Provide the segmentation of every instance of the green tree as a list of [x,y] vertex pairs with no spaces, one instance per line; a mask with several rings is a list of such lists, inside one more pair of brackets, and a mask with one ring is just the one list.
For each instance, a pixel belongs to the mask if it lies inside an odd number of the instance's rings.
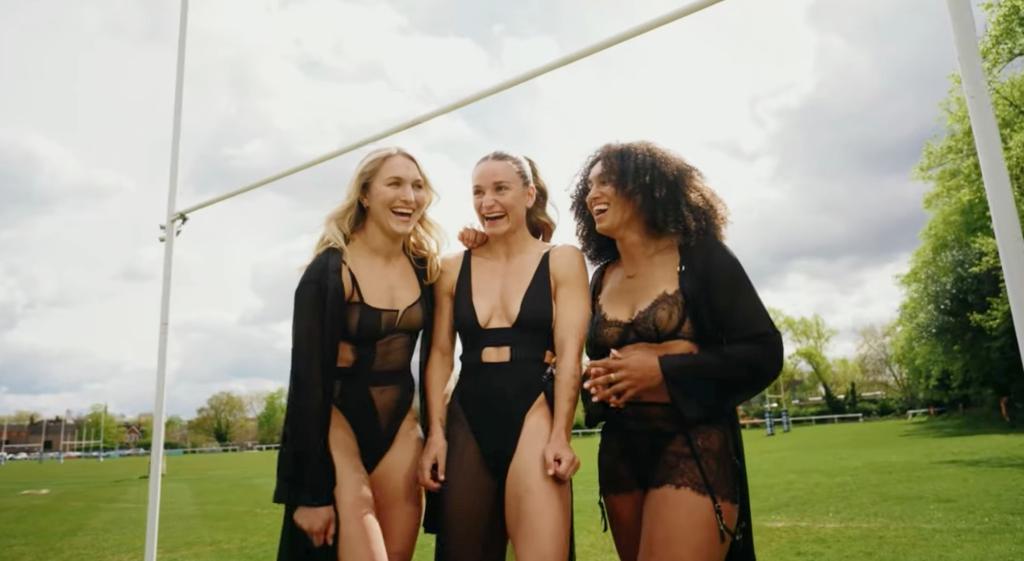
[[858,404],[858,398],[856,386],[856,382],[851,381],[844,397],[844,404],[847,410],[851,412],[856,411]]
[[[817,384],[810,380],[810,375],[802,366],[802,361],[790,353],[784,360],[782,369],[776,382],[767,391],[772,392],[778,391],[783,397],[784,405],[788,406],[794,397],[805,396],[812,392],[817,394]],[[780,310],[770,307],[769,312],[774,322],[785,335],[786,331],[785,323],[793,320]],[[791,351],[793,347],[790,341],[785,345],[786,349]],[[759,402],[764,400],[760,397],[754,399]]]
[[[164,438],[165,440],[165,449],[181,448],[185,446],[185,442],[187,438],[187,431],[186,422],[179,416],[173,415],[166,418]],[[141,436],[138,446],[148,449],[151,447],[154,434],[153,421],[153,416],[149,413],[139,414],[135,424],[140,428]]]
[[883,389],[895,393],[904,408],[912,408],[918,405],[919,391],[895,357],[894,345],[898,334],[899,325],[896,321],[883,326],[869,325],[859,330],[859,338],[857,348],[857,359],[864,381],[870,390]]
[[[832,389],[835,375],[835,365],[827,356],[828,347],[837,332],[826,324],[823,318],[816,314],[808,318],[789,316],[778,310],[772,310],[774,321],[788,341],[791,352],[787,357],[783,372],[788,377],[795,379],[804,373],[805,380],[809,377],[820,389],[830,411],[834,413],[845,413],[845,406]],[[840,362],[839,366],[844,372],[850,369],[845,362]]]
[[861,384],[864,378],[864,374],[859,361],[855,358],[839,357],[831,360],[832,379],[830,385],[834,388],[847,388],[852,384]]
[[245,418],[245,404],[243,398],[238,395],[228,391],[223,391],[215,394],[208,399],[205,405],[197,409],[197,415],[192,424],[194,429],[211,438],[221,445],[232,442]]
[[100,440],[101,433],[104,450],[117,448],[122,444],[126,431],[122,419],[110,413],[104,404],[93,404],[83,419],[83,429],[89,429],[90,440]]
[[188,437],[187,424],[180,416],[174,415],[166,418],[165,429],[165,448],[178,448],[186,446]]
[[245,405],[246,417],[256,418],[263,409],[264,408],[266,399],[269,392],[263,391],[255,391],[247,393],[242,396],[242,398]]
[[139,440],[134,446],[145,449],[150,449],[152,444],[153,432],[153,416],[149,413],[144,413],[137,416],[131,423],[139,428],[140,434]]
[[286,395],[283,387],[277,390],[269,393],[264,396],[263,407],[257,416],[257,425],[258,439],[261,444],[279,443],[284,421]]
[[[954,75],[950,95],[941,106],[946,123],[944,136],[928,143],[916,170],[917,177],[933,185],[923,201],[930,218],[921,235],[921,244],[912,256],[910,270],[901,280],[906,295],[900,311],[893,349],[897,364],[904,369],[912,385],[920,385],[924,399],[932,401],[979,402],[995,396],[1014,394],[1018,400],[1024,398],[1024,379],[1005,288],[966,105],[958,77]],[[1018,211],[1024,210],[1024,75],[1019,71],[1024,55],[1024,0],[1004,0],[984,5],[988,15],[988,29],[982,41],[982,51]]]

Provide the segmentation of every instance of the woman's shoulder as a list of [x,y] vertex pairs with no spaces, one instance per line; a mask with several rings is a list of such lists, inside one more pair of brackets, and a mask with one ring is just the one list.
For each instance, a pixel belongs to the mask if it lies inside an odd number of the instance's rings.
[[446,286],[453,287],[461,268],[465,253],[461,251],[450,253],[442,256],[440,260],[440,273],[437,282],[439,286]]
[[548,246],[548,251],[550,254],[550,258],[552,261],[556,260],[574,262],[579,262],[583,260],[583,254],[581,250],[572,244],[553,244]]
[[552,276],[556,278],[564,278],[568,280],[573,280],[581,278],[584,284],[586,284],[587,275],[584,257],[581,251],[575,246],[569,244],[553,245],[548,251],[550,263],[550,268]]
[[457,271],[461,265],[464,257],[467,252],[465,251],[457,251],[455,252],[451,252],[442,256],[440,261],[442,274],[449,272]]

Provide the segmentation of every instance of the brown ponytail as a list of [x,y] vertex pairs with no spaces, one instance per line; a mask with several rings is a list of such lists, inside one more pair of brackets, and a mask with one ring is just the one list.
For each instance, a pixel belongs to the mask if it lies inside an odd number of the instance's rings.
[[526,218],[529,231],[535,237],[547,243],[551,240],[556,224],[547,212],[548,200],[549,196],[547,187],[541,177],[534,161],[526,156],[522,157],[528,163],[536,193],[536,198],[533,206],[528,209]]
[[480,159],[477,164],[491,160],[507,162],[511,164],[526,187],[533,185],[536,192],[536,197],[533,206],[528,209],[526,217],[528,231],[534,237],[546,242],[551,240],[556,224],[547,212],[548,200],[549,196],[547,186],[539,175],[539,171],[534,161],[526,156],[519,157],[503,151],[495,151]]

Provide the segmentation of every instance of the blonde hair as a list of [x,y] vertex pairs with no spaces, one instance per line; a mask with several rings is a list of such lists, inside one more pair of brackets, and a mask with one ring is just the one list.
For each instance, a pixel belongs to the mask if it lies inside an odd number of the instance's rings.
[[548,200],[548,190],[545,182],[541,179],[538,168],[533,160],[525,156],[519,156],[501,150],[492,152],[479,159],[477,166],[486,161],[500,161],[509,163],[514,169],[522,181],[525,187],[535,186],[536,198],[533,206],[528,209],[526,217],[528,231],[534,237],[546,242],[550,241],[556,226],[555,222],[547,212]]
[[344,252],[354,233],[360,229],[366,220],[367,212],[360,202],[385,161],[394,156],[401,156],[410,160],[416,167],[422,177],[427,194],[427,200],[423,213],[410,234],[403,242],[404,252],[415,260],[420,260],[425,263],[427,283],[433,283],[440,275],[440,264],[439,255],[442,237],[439,225],[429,218],[426,211],[432,203],[437,194],[418,162],[411,154],[399,147],[388,147],[374,150],[367,154],[359,163],[348,186],[344,201],[327,215],[323,231],[315,246],[314,257],[329,248],[336,248]]

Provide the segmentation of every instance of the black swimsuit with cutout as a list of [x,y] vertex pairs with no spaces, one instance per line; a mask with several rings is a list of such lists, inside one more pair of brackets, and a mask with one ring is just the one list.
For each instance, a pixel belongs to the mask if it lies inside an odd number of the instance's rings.
[[[446,479],[441,495],[441,529],[436,542],[435,559],[442,561],[466,560],[483,561],[504,561],[508,539],[504,516],[505,481],[527,412],[541,395],[546,395],[548,407],[552,407],[553,381],[545,361],[545,353],[553,348],[553,312],[548,253],[544,254],[523,296],[518,316],[510,327],[484,328],[480,325],[472,299],[471,251],[465,251],[454,294],[454,325],[462,343],[461,372],[448,407]],[[511,358],[506,362],[482,362],[481,353],[486,347],[509,347]]]
[[[734,503],[738,501],[737,467],[732,450],[733,443],[729,427],[723,423],[687,423],[673,404],[653,402],[629,402],[623,409],[607,409],[600,443],[598,460],[600,493],[604,496],[642,491],[667,486],[686,488],[706,496],[712,491],[715,497]],[[610,318],[603,312],[599,297],[604,272],[603,268],[595,273],[594,312],[588,336],[587,353],[592,360],[607,357],[610,351],[638,342],[657,343],[678,339],[693,340],[693,328],[687,317],[686,307],[681,290],[663,293],[627,321]]]
[[351,366],[337,368],[333,403],[351,425],[358,445],[362,462],[367,473],[371,473],[390,448],[397,432],[411,407],[415,391],[411,362],[417,338],[424,325],[425,313],[422,294],[416,301],[402,310],[377,308],[365,302],[357,280],[351,269],[347,267],[352,289],[343,317],[342,340],[354,347],[355,361]]

